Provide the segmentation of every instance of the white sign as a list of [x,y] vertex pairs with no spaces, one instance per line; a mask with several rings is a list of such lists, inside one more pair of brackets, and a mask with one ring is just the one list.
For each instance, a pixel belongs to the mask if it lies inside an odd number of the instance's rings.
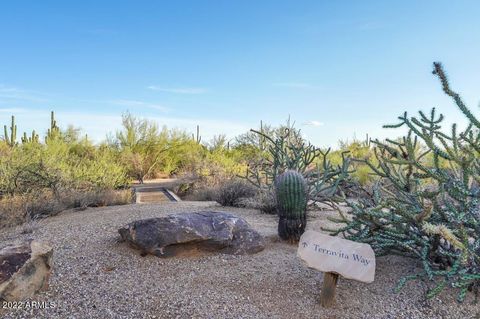
[[306,263],[308,267],[324,272],[331,272],[336,273],[348,279],[352,279],[363,282],[370,283],[374,281],[375,269],[375,255],[370,245],[363,243],[359,243],[334,236],[332,236],[309,230],[301,236],[297,253],[300,258]]

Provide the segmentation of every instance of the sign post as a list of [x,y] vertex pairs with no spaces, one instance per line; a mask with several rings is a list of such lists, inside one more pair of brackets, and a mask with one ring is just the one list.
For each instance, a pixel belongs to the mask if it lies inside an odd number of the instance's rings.
[[323,307],[332,307],[335,301],[335,291],[339,275],[345,278],[370,283],[374,281],[375,269],[375,255],[369,244],[359,243],[337,237],[331,236],[310,230],[305,232],[300,239],[297,254],[306,264],[309,267],[324,272],[324,277],[320,300]]
[[320,302],[322,306],[326,308],[330,308],[335,302],[335,297],[336,287],[339,275],[335,273],[329,272],[325,273],[324,272],[323,284],[320,297]]

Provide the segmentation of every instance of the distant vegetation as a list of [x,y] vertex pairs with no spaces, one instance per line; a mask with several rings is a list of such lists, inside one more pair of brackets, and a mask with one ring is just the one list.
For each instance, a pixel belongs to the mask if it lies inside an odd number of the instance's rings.
[[[201,131],[198,126],[194,134],[181,130],[159,127],[156,122],[136,117],[128,112],[122,116],[122,129],[111,134],[102,143],[95,143],[73,125],[61,130],[56,120],[54,112],[51,112],[50,126],[43,136],[34,131],[18,134],[14,115],[9,124],[4,125],[4,133],[0,141],[0,214],[3,218],[0,227],[56,213],[64,209],[127,203],[130,199],[129,185],[135,181],[140,182],[161,177],[183,177],[189,181],[178,189],[180,194],[190,199],[236,203],[235,206],[245,206],[257,208],[267,213],[275,213],[275,197],[270,186],[275,175],[289,168],[298,168],[305,172],[315,170],[316,165],[342,165],[344,151],[363,158],[372,156],[368,143],[355,141],[349,144],[341,144],[342,150],[327,153],[304,140],[299,130],[288,120],[285,125],[274,127],[261,122],[259,129],[244,133],[229,141],[222,135],[217,135],[210,141],[202,141]],[[362,184],[371,182],[369,166],[352,164],[358,168],[350,176]],[[273,156],[282,156],[272,171],[266,164]],[[272,150],[279,141],[285,149],[275,155]],[[301,152],[301,156],[288,162],[288,153]],[[229,198],[223,198],[221,194],[228,194]]]
[[[134,180],[142,182],[146,179],[170,176],[187,176],[192,180],[203,185],[216,185],[220,181],[245,173],[248,156],[252,154],[252,150],[243,150],[243,146],[230,147],[224,136],[217,136],[209,143],[200,144],[199,132],[195,137],[181,130],[161,128],[155,123],[146,119],[139,119],[128,113],[123,115],[123,128],[103,142],[96,145],[77,128],[70,126],[64,130],[60,129],[52,111],[50,127],[44,137],[35,132],[25,133],[19,138],[14,115],[9,125],[4,125],[4,133],[0,143],[0,204],[1,226],[56,213],[63,209],[73,207],[79,208],[93,206],[125,203],[130,201],[128,187]],[[183,192],[193,192],[192,185],[185,185]]]
[[[65,129],[60,129],[52,111],[50,126],[43,137],[34,131],[18,133],[14,115],[4,127],[4,133],[0,141],[0,213],[4,216],[2,224],[8,224],[55,213],[63,209],[123,203],[130,201],[128,187],[134,180],[141,183],[145,180],[163,177],[186,177],[190,181],[177,190],[190,199],[223,200],[216,195],[229,187],[225,184],[231,180],[237,186],[242,184],[234,179],[248,177],[252,182],[252,173],[258,170],[260,164],[271,156],[268,149],[273,142],[264,137],[279,138],[288,132],[288,139],[300,149],[308,143],[301,137],[300,131],[287,121],[285,125],[275,128],[262,123],[257,131],[246,132],[229,141],[222,135],[215,136],[211,141],[202,141],[200,128],[193,134],[177,129],[169,129],[147,119],[138,118],[129,113],[122,116],[122,128],[100,143],[94,143],[76,127],[70,126]],[[275,211],[271,204],[274,196],[261,186],[261,192],[252,199],[248,196],[240,196],[236,203],[262,208],[262,201],[266,205],[264,211],[271,213]],[[312,153],[308,163],[303,163],[303,170],[312,169],[321,160],[318,153]],[[333,164],[341,161],[341,151],[330,153]],[[367,182],[368,177],[360,177],[358,181]],[[275,169],[284,170],[284,166]],[[48,205],[42,203],[42,197]]]

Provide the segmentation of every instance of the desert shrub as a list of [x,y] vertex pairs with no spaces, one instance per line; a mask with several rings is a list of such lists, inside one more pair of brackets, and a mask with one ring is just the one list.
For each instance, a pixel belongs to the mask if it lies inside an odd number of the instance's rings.
[[25,221],[26,209],[26,203],[25,199],[21,196],[5,196],[2,198],[0,198],[0,229],[4,227],[16,225],[20,224]]
[[3,151],[0,161],[0,192],[11,195],[35,192],[44,189],[50,189],[55,193],[61,188],[71,188],[75,189],[94,188],[115,189],[127,185],[128,181],[124,167],[116,161],[114,151],[103,148],[96,148],[87,140],[66,143],[62,138],[50,139],[47,144],[35,143],[24,143]]
[[203,156],[190,168],[189,172],[195,175],[199,183],[203,185],[215,186],[221,184],[225,181],[239,175],[245,175],[246,165],[238,156],[236,150],[218,149],[210,151],[208,149],[204,149]]
[[192,190],[191,189],[182,193],[181,194],[183,199],[189,201],[216,201],[217,196],[217,187],[207,186],[199,188],[196,188]]
[[214,197],[215,201],[216,201],[223,206],[228,206],[237,207],[241,206],[242,199],[249,198],[253,197],[257,192],[254,186],[247,182],[243,180],[237,179],[233,179],[225,182],[216,188],[216,191]]
[[104,189],[88,190],[62,189],[55,193],[50,190],[45,190],[18,195],[9,195],[5,196],[0,199],[0,228],[21,224],[26,221],[33,221],[41,218],[55,215],[66,209],[108,206],[129,204],[132,200],[130,190],[108,190]]
[[97,189],[83,190],[68,189],[62,191],[56,200],[61,203],[64,209],[71,208],[102,207],[107,206],[123,205],[132,203],[132,191],[129,189],[117,190],[98,188]]
[[238,176],[244,176],[247,168],[245,157],[242,151],[235,148],[231,148],[227,143],[220,143],[219,137],[215,137],[207,146],[199,144],[192,145],[187,153],[185,153],[184,158],[178,171],[178,176],[190,181],[185,184],[178,190],[182,196],[190,200],[216,200],[215,195],[218,191],[219,187],[228,181]]
[[[10,220],[9,224],[17,224],[20,215],[24,219],[32,219],[55,214],[64,209],[74,207],[74,198],[91,196],[90,202],[124,202],[124,200],[111,200],[111,193],[116,189],[123,188],[128,185],[129,181],[124,167],[119,161],[115,150],[104,145],[95,146],[87,137],[81,139],[77,128],[71,127],[64,131],[59,129],[52,113],[51,124],[43,143],[34,131],[29,138],[25,133],[21,143],[16,142],[16,134],[14,129],[8,136],[10,142],[0,142],[0,195],[2,199],[1,213],[5,220]],[[17,207],[18,211],[14,212],[8,207]],[[11,127],[16,127],[13,117]]]
[[0,199],[0,228],[4,227],[17,225],[29,220],[34,220],[46,216],[55,215],[66,208],[51,191],[43,191],[18,195],[7,195]]
[[478,291],[480,284],[480,194],[478,185],[480,181],[480,122],[465,105],[459,95],[452,90],[440,63],[434,63],[434,74],[440,79],[444,93],[451,97],[470,123],[464,130],[459,130],[454,123],[449,134],[442,128],[443,116],[434,109],[428,115],[420,111],[418,117],[408,117],[406,113],[399,117],[400,124],[384,126],[388,128],[407,127],[408,133],[399,140],[374,141],[376,163],[365,161],[376,175],[379,181],[374,189],[373,201],[348,201],[352,210],[349,217],[343,215],[340,220],[345,225],[332,234],[342,233],[348,239],[369,243],[377,255],[399,254],[419,260],[423,268],[401,279],[397,288],[400,289],[407,281],[420,279],[435,282],[435,286],[427,293],[427,297],[433,297],[448,286],[458,289],[458,301],[464,301],[468,290]]
[[200,201],[215,201],[223,206],[240,207],[245,207],[245,201],[249,198],[251,198],[256,195],[257,191],[255,187],[244,181],[237,178],[233,178],[214,185],[202,185],[197,182],[190,186],[188,191],[183,194],[183,200]]
[[268,214],[277,214],[277,209],[276,198],[274,190],[270,190],[262,190],[258,191],[253,197],[243,198],[239,199],[239,206],[243,207],[248,208],[259,210],[263,213]]

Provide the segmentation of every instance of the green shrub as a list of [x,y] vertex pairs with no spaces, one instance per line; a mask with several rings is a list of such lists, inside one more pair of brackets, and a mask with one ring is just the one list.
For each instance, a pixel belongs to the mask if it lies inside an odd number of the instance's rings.
[[[86,138],[79,139],[79,130],[71,127],[62,132],[57,126],[52,112],[51,126],[45,139],[43,144],[33,131],[32,137],[23,136],[22,143],[4,143],[0,143],[0,197],[2,201],[0,213],[5,220],[9,220],[8,224],[16,224],[19,218],[23,220],[56,214],[63,209],[74,207],[73,199],[95,193],[97,197],[103,194],[106,198],[102,200],[97,198],[96,202],[110,202],[106,195],[114,190],[128,186],[129,182],[124,166],[119,162],[116,151],[104,145],[95,146]],[[18,212],[14,213],[9,207],[17,207]],[[66,203],[67,198],[73,203]]]

